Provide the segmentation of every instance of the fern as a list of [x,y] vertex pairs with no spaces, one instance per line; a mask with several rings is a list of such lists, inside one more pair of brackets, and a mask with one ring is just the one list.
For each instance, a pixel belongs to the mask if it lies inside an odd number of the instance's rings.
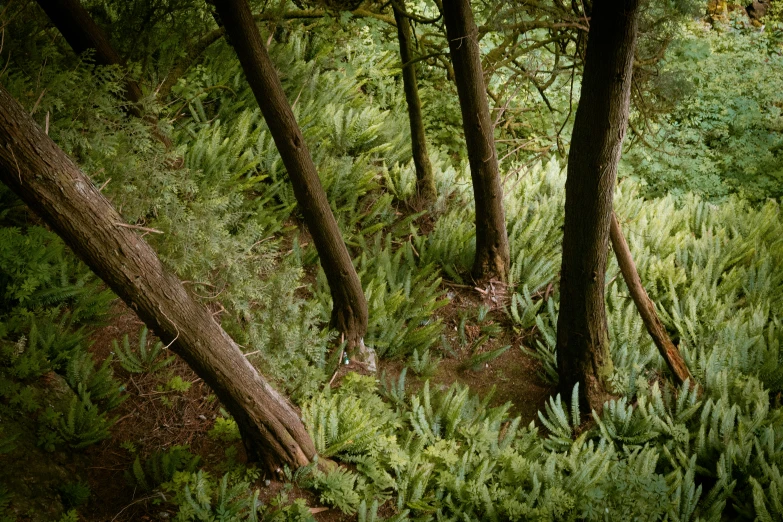
[[89,394],[81,398],[75,397],[71,400],[67,409],[59,417],[54,427],[61,438],[74,449],[82,449],[110,437],[109,429],[114,421],[106,417],[105,413],[100,412],[97,406],[89,401]]
[[360,504],[360,497],[357,490],[362,488],[357,482],[357,475],[338,466],[332,471],[323,475],[323,476],[315,481],[314,487],[321,492],[320,497],[321,502],[327,504],[332,505],[349,515],[355,513]]
[[432,356],[429,349],[425,350],[420,357],[418,350],[415,348],[413,354],[409,362],[412,370],[420,377],[426,378],[431,377],[436,373],[440,359]]
[[579,411],[578,390],[579,383],[574,386],[571,403],[572,411],[570,417],[563,405],[559,393],[554,399],[550,397],[549,401],[545,405],[545,415],[539,411],[538,416],[543,425],[550,431],[546,443],[549,448],[556,449],[563,449],[571,446],[575,427],[578,427],[581,420]]
[[121,394],[122,387],[118,381],[113,378],[113,372],[111,368],[112,356],[108,357],[97,370],[91,354],[87,351],[75,354],[68,362],[65,375],[67,383],[79,396],[83,403],[94,402],[106,410],[114,409],[128,397]]
[[138,355],[131,349],[127,333],[123,338],[123,342],[121,348],[118,344],[116,340],[112,340],[113,349],[113,353],[116,354],[121,366],[127,371],[131,373],[154,373],[165,367],[173,362],[176,357],[170,356],[158,361],[164,344],[159,341],[150,348],[148,348],[147,336],[148,332],[147,327],[142,327],[139,334]]
[[148,491],[172,480],[175,473],[184,471],[190,473],[195,472],[200,462],[200,457],[190,453],[187,446],[175,445],[163,451],[155,451],[142,463],[141,459],[137,456],[130,470],[125,472],[126,480],[132,485]]
[[180,509],[175,519],[180,522],[192,521],[203,522],[231,522],[240,521],[255,522],[259,521],[258,514],[262,507],[257,490],[248,496],[248,483],[229,484],[228,475],[224,475],[217,487],[213,487],[206,473],[200,471],[192,475],[192,481],[185,484],[181,499]]
[[505,353],[511,346],[507,345],[496,349],[475,354],[460,364],[459,368],[465,370],[480,371],[489,364],[488,363],[496,359]]

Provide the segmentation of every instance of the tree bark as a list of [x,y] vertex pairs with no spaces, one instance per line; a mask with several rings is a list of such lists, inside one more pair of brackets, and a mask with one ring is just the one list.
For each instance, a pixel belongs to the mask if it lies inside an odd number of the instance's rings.
[[628,119],[633,59],[637,30],[638,0],[614,2],[595,0],[588,39],[580,100],[575,118],[567,171],[564,232],[560,289],[561,299],[557,333],[557,355],[560,391],[567,397],[576,383],[580,383],[580,402],[582,407],[600,411],[609,388],[608,383],[612,368],[606,319],[604,287],[610,220],[617,169]]
[[678,348],[674,345],[666,331],[655,310],[655,306],[643,286],[628,245],[620,227],[616,214],[612,212],[611,217],[610,234],[612,246],[624,280],[630,292],[632,298],[652,339],[673,375],[678,385],[682,385],[687,379],[691,385],[696,384]]
[[0,85],[0,180],[7,185],[59,234],[68,246],[118,295],[136,312],[143,321],[209,385],[237,422],[250,458],[260,459],[273,471],[284,465],[296,468],[307,464],[315,453],[314,445],[294,408],[263,379],[204,306],[193,299],[175,275],[167,271],[151,247],[142,240],[70,159],[34,122],[19,104]]
[[412,152],[417,178],[417,193],[422,202],[433,202],[436,197],[436,190],[432,168],[428,153],[421,103],[418,92],[416,65],[409,62],[413,61],[412,44],[412,30],[410,21],[393,1],[392,5],[397,28],[401,59],[403,84],[407,105],[411,132]]
[[367,305],[360,282],[320,181],[313,161],[254,20],[246,0],[225,0],[214,3],[218,14],[235,49],[291,180],[298,205],[316,247],[329,284],[333,302],[331,324],[342,333],[358,359],[374,367],[374,354],[364,346],[363,339],[367,329],[368,317]]
[[469,0],[443,0],[443,13],[460,104],[471,172],[476,212],[476,255],[473,267],[473,276],[479,280],[495,277],[507,280],[510,258],[503,204],[503,193],[500,181],[494,138],[494,129],[490,116],[479,48],[478,33]]

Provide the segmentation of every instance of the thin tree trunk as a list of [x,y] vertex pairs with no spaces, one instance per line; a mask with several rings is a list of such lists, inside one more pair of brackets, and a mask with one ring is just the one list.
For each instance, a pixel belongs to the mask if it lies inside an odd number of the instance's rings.
[[417,192],[420,199],[424,202],[432,202],[436,197],[436,190],[431,163],[429,158],[421,104],[419,97],[415,63],[409,63],[413,59],[412,46],[412,34],[410,21],[397,7],[393,1],[392,5],[397,28],[401,61],[403,65],[402,72],[403,84],[407,105],[411,132],[412,152],[417,178]]
[[208,310],[192,298],[176,276],[167,271],[151,247],[142,240],[131,225],[126,225],[119,214],[62,150],[39,128],[25,110],[0,86],[0,180],[7,185],[59,234],[65,242],[166,343],[209,385],[237,422],[250,457],[260,459],[273,471],[284,465],[296,468],[307,464],[315,453],[314,445],[294,408],[261,377],[232,340],[215,321]]
[[367,305],[360,282],[320,181],[313,161],[254,20],[246,0],[225,0],[214,3],[218,14],[234,47],[272,135],[292,183],[297,202],[313,239],[329,284],[333,302],[332,325],[342,333],[359,360],[374,366],[374,354],[364,346],[363,339],[367,329],[368,317]]
[[643,286],[628,245],[620,227],[616,214],[612,212],[611,219],[610,234],[612,246],[622,274],[634,302],[651,337],[674,377],[679,386],[689,379],[690,384],[696,384],[678,348],[673,344],[657,314],[655,306]]
[[460,104],[471,172],[476,212],[476,255],[473,267],[473,276],[479,280],[494,277],[507,280],[509,265],[509,250],[503,204],[503,195],[494,140],[494,128],[490,117],[485,84],[483,76],[477,30],[469,0],[443,0],[443,12]]
[[560,392],[569,397],[574,384],[580,383],[580,405],[600,411],[609,388],[608,381],[613,369],[610,353],[606,318],[604,288],[610,220],[617,169],[628,119],[633,59],[637,30],[638,0],[615,2],[596,0],[593,5],[580,99],[575,119],[567,170],[564,234],[560,288],[561,298],[557,337],[557,354]]

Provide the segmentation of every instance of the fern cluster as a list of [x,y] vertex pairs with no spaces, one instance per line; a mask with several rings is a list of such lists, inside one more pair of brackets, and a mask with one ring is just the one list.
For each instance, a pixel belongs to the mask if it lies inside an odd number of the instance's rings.
[[165,367],[173,362],[175,358],[174,356],[169,356],[159,360],[163,346],[162,342],[158,341],[152,347],[148,347],[147,337],[148,331],[147,327],[142,327],[139,334],[138,351],[131,349],[127,333],[123,338],[123,343],[121,347],[116,340],[113,340],[113,353],[117,356],[118,360],[123,368],[130,373],[153,373]]
[[[56,235],[40,227],[32,226],[23,230],[15,227],[0,227],[0,293],[4,297],[0,315],[0,410],[4,415],[31,414],[39,416],[39,441],[49,450],[58,442],[63,441],[76,448],[82,448],[106,437],[111,423],[104,412],[117,406],[123,399],[120,393],[120,383],[113,378],[110,358],[97,368],[91,354],[86,351],[86,322],[93,324],[106,314],[112,294],[103,290],[89,270],[69,253]],[[45,409],[39,379],[52,370],[61,373],[75,394],[72,399]]]

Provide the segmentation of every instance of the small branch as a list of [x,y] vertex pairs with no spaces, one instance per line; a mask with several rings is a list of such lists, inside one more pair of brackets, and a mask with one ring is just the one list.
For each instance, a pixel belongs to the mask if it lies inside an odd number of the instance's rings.
[[164,232],[156,229],[151,228],[138,225],[134,225],[123,223],[115,223],[115,226],[132,229],[141,230],[149,233],[164,234]]
[[442,18],[442,13],[433,18],[426,18],[413,14],[409,12],[404,9],[404,2],[392,1],[393,8],[399,12],[403,16],[418,23],[427,24],[434,24]]
[[449,52],[434,52],[414,58],[402,64],[401,69],[404,69],[409,66],[421,61],[427,60],[434,57],[445,56],[449,55]]

